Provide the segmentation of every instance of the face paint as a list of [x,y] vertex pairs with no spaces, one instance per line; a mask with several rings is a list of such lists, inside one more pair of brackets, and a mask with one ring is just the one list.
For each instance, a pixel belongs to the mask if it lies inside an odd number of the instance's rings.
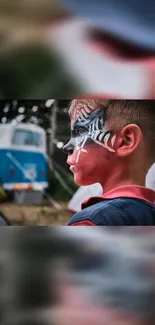
[[106,108],[104,109],[99,109],[95,110],[81,104],[79,104],[75,109],[71,121],[71,128],[72,134],[71,139],[67,146],[72,143],[73,149],[73,150],[76,149],[78,151],[76,163],[79,161],[80,156],[82,152],[87,154],[87,150],[83,148],[87,145],[94,143],[101,146],[105,148],[110,152],[115,152],[114,148],[113,148],[115,143],[116,137],[116,135],[112,136],[111,131],[105,129],[105,112]]
[[82,117],[87,118],[92,111],[93,110],[92,108],[87,106],[87,105],[80,103],[79,103],[74,109],[71,120],[71,128],[73,131],[74,127],[74,126],[76,122],[79,118],[79,121]]

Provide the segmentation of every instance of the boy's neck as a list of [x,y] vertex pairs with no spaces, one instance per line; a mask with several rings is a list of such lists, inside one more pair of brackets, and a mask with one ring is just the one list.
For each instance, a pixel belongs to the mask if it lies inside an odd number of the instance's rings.
[[103,182],[99,182],[103,188],[104,193],[105,193],[118,187],[122,186],[131,185],[135,185],[145,187],[146,179],[146,175],[148,171],[148,165],[146,168],[146,162],[140,158],[143,158],[139,155],[132,158],[133,157],[127,157],[127,159],[126,160],[118,161],[113,162],[113,167],[112,164],[110,169],[109,167],[109,173],[107,173],[107,177],[103,179]]
[[145,187],[145,177],[142,177],[138,179],[138,177],[134,177],[120,178],[120,180],[117,174],[116,178],[114,174],[113,176],[104,183],[100,183],[103,188],[104,194],[115,188],[122,186],[131,185],[135,185]]

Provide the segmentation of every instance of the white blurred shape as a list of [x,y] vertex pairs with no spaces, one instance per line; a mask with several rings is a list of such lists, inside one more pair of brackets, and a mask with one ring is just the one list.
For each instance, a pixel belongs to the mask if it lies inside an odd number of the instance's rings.
[[62,142],[58,142],[57,144],[57,148],[60,149],[62,149],[64,145],[64,143]]
[[155,190],[155,162],[150,169],[147,175],[146,180],[146,187],[151,189]]
[[68,208],[73,211],[75,212],[79,212],[81,209],[81,205],[83,201],[91,197],[96,196],[102,196],[103,191],[101,185],[99,184],[92,184],[94,185],[84,186],[80,187],[74,195],[69,203]]
[[48,43],[52,49],[54,48],[61,58],[68,72],[81,84],[81,88],[83,87],[85,93],[91,93],[96,95],[111,96],[114,98],[135,99],[147,98],[148,94],[150,94],[150,72],[142,60],[133,61],[131,60],[127,61],[115,58],[112,54],[110,55],[105,52],[98,52],[92,48],[91,44],[88,41],[86,34],[90,25],[88,22],[77,19],[72,20],[57,26],[53,32],[49,31],[47,38]]
[[7,118],[5,117],[3,117],[1,121],[3,122],[1,123],[6,123],[7,122]]
[[14,118],[11,122],[12,125],[17,125],[18,123],[19,122],[15,119]]
[[4,113],[7,113],[9,110],[10,105],[8,104],[6,104],[3,110]]
[[38,106],[36,105],[35,104],[32,108],[32,111],[35,112],[38,110]]
[[23,107],[19,107],[18,112],[20,113],[24,113],[25,112],[25,108]]
[[23,114],[18,116],[17,115],[16,120],[18,123],[22,121],[25,117],[25,115]]
[[45,102],[47,103],[45,104],[47,108],[51,107],[55,100],[53,99],[49,99]]

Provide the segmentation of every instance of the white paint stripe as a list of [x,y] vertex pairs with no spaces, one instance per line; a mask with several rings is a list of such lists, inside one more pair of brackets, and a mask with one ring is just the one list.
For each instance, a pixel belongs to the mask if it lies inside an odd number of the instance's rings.
[[95,130],[95,124],[93,122],[92,127],[92,132],[96,131]]
[[107,133],[104,138],[105,144],[107,147],[108,145],[108,141],[110,137],[110,133]]
[[96,123],[96,130],[99,130],[99,118],[97,118]]
[[92,125],[89,125],[89,135],[91,135],[92,131]]
[[86,105],[84,108],[87,113],[90,114],[91,112],[91,111]]
[[96,140],[99,135],[100,133],[100,131],[95,131],[93,135],[93,136]]
[[76,163],[80,162],[79,161],[80,156],[81,152],[79,149],[77,156]]
[[116,135],[114,135],[111,140],[112,147],[114,147],[114,146],[116,139]]
[[82,144],[82,147],[80,148],[83,148],[88,138],[88,136],[86,136]]
[[81,122],[82,121],[82,117],[79,117],[78,120],[79,121]]
[[77,120],[82,120],[83,118],[83,116],[81,112],[80,115],[79,115]]
[[103,138],[105,134],[106,133],[102,132],[101,133],[99,137],[99,141],[102,141]]
[[103,130],[104,126],[104,120],[103,119],[99,120],[101,121],[101,127]]
[[86,113],[84,109],[82,109],[81,112],[85,118],[88,118],[89,115]]
[[115,150],[98,141],[99,140],[95,140],[93,139],[94,142],[101,146],[105,148],[109,151],[115,153],[113,152],[117,152]]
[[88,152],[87,150],[82,148],[81,151],[85,153],[89,153]]
[[83,148],[88,138],[89,137],[85,137],[85,138],[80,148],[78,145],[79,150],[78,148],[79,151],[77,155],[76,163],[78,163],[80,158],[81,152],[83,152],[87,153],[88,152],[84,149]]
[[88,114],[87,116],[85,112],[83,114],[82,110],[81,112],[78,119],[80,118],[82,122],[85,118],[88,118]]

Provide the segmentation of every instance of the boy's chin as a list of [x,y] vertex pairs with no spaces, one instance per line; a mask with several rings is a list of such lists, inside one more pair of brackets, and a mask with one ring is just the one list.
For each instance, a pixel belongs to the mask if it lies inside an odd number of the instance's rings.
[[82,186],[87,186],[97,183],[97,182],[92,180],[92,179],[87,178],[83,176],[77,175],[75,173],[74,177],[74,181],[77,185]]

